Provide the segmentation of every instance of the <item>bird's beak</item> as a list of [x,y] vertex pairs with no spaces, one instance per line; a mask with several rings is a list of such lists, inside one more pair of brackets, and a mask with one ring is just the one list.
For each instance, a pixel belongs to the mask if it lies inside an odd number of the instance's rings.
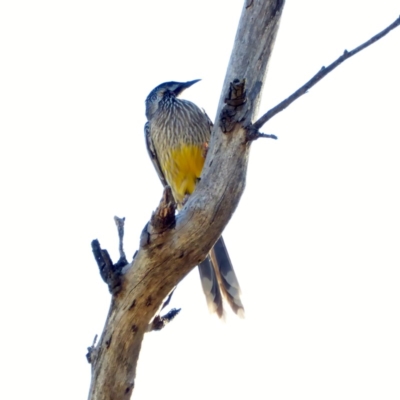
[[191,86],[196,83],[200,81],[202,79],[197,79],[190,81],[181,83],[174,91],[174,94],[177,96],[183,92],[183,91]]

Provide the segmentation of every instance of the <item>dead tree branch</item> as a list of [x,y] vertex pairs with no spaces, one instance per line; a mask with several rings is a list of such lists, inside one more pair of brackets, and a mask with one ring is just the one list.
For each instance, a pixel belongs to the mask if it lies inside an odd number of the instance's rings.
[[400,18],[383,31],[352,51],[346,52],[333,63],[322,70],[291,96],[269,111],[253,124],[253,119],[257,113],[268,64],[274,44],[285,0],[245,1],[217,112],[217,121],[214,125],[201,180],[181,211],[175,216],[175,205],[169,188],[165,189],[159,206],[143,230],[139,249],[131,263],[127,265],[123,245],[123,219],[116,219],[120,242],[120,260],[114,265],[106,250],[102,250],[98,241],[93,241],[92,248],[102,276],[107,283],[113,296],[104,329],[98,344],[90,346],[88,355],[92,369],[92,379],[88,400],[129,400],[134,388],[137,363],[144,334],[150,331],[162,329],[179,311],[173,310],[162,317],[158,315],[163,303],[183,277],[204,258],[226,226],[238,204],[245,186],[250,142],[258,137],[276,137],[257,132],[267,121],[294,101],[345,60],[372,44],[400,24]]
[[346,60],[368,47],[382,38],[395,28],[400,25],[400,16],[393,23],[377,34],[356,48],[350,51],[345,50],[343,54],[339,57],[327,67],[322,67],[318,73],[314,75],[311,79],[287,98],[271,109],[267,112],[254,123],[249,130],[253,136],[249,139],[253,140],[259,137],[265,137],[265,135],[257,132],[268,121],[277,114],[286,108],[297,99],[307,92],[312,87],[332,71]]
[[[221,116],[215,123],[201,180],[181,211],[175,217],[168,193],[164,192],[161,204],[143,231],[139,250],[132,263],[122,269],[120,291],[114,292],[107,320],[98,345],[91,350],[92,379],[89,395],[89,400],[128,400],[134,388],[137,363],[143,338],[167,296],[185,275],[203,259],[221,234],[237,206],[245,186],[249,149],[246,139],[246,126],[250,125],[257,112],[267,67],[276,37],[284,4],[284,0],[267,0],[261,1],[245,2],[219,104],[218,117],[227,99],[234,100],[229,93],[230,84],[237,79],[246,81],[246,96],[242,93],[240,104],[231,104],[235,109],[229,124],[229,132],[223,133],[220,127]],[[162,320],[158,326],[164,325]]]

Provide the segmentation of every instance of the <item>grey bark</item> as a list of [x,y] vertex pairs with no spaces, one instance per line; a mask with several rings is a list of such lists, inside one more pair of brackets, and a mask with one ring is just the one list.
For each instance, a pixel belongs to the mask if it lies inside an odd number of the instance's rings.
[[237,78],[246,80],[247,102],[237,109],[231,131],[225,134],[221,130],[218,116],[214,128],[201,181],[183,209],[175,218],[170,194],[164,193],[163,199],[156,212],[143,231],[140,248],[133,262],[123,269],[119,289],[113,296],[105,326],[98,345],[91,348],[92,379],[89,395],[89,400],[116,400],[129,399],[134,388],[137,363],[142,341],[151,321],[170,292],[192,268],[202,261],[229,221],[239,202],[245,186],[250,143],[247,139],[246,128],[250,126],[257,112],[268,64],[278,29],[284,4],[283,0],[247,0],[244,5],[220,101],[217,116],[221,113],[230,83]]

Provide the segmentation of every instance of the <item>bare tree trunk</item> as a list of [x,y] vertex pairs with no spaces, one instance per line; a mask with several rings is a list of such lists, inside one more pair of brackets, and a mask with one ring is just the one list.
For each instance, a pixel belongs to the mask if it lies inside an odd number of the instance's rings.
[[[118,287],[114,292],[108,316],[99,344],[91,349],[92,379],[89,396],[90,400],[121,400],[130,398],[134,387],[136,368],[142,341],[152,319],[169,293],[192,268],[202,261],[229,221],[238,204],[245,186],[249,149],[248,130],[257,112],[268,64],[278,29],[284,4],[284,0],[246,0],[243,9],[218,109],[218,119],[215,124],[201,181],[181,212],[175,218],[171,195],[167,190],[156,212],[143,231],[140,248],[132,264],[124,267]],[[230,89],[230,83],[236,79],[245,79],[247,91],[246,96],[247,101],[243,104],[244,98],[240,92],[241,84],[234,85],[233,89],[239,88],[239,92]],[[230,99],[224,107],[225,98]]]

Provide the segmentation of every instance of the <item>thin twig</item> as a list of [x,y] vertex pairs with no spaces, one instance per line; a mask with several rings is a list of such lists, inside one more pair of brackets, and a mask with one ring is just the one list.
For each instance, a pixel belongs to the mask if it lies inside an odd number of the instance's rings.
[[344,61],[361,51],[382,38],[395,28],[400,25],[400,17],[386,28],[374,36],[364,43],[349,52],[346,49],[343,54],[327,67],[322,67],[320,71],[301,87],[290,96],[271,109],[261,117],[251,126],[256,132],[269,120],[274,116],[286,108],[298,98],[304,94],[313,86]]
[[125,265],[128,264],[125,253],[123,248],[124,228],[125,217],[121,218],[114,216],[114,220],[116,224],[118,232],[119,242],[119,248],[120,258],[118,262]]
[[172,309],[166,314],[164,316],[158,315],[153,319],[152,323],[149,324],[148,328],[148,332],[153,331],[157,331],[161,330],[177,316],[181,310],[182,309],[174,309],[176,308]]
[[170,302],[173,294],[176,288],[176,286],[171,292],[163,303],[163,304],[161,308],[161,310],[165,308]]
[[93,359],[93,354],[96,348],[96,346],[95,346],[97,341],[98,335],[96,334],[94,338],[93,342],[91,346],[87,348],[88,352],[86,355],[87,360],[89,364],[92,363]]
[[258,133],[258,137],[261,138],[268,138],[276,140],[279,138],[276,135],[272,134],[270,134]]

